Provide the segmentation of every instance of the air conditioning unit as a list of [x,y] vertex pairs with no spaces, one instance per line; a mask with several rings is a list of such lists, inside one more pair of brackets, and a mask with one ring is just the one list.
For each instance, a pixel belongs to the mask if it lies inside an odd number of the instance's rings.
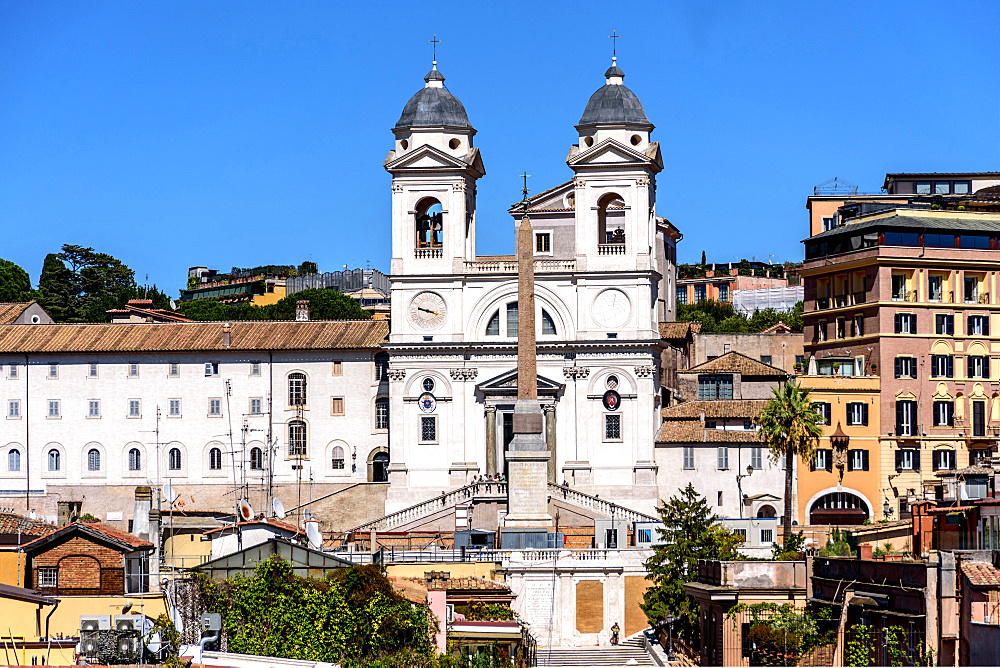
[[81,632],[107,630],[111,630],[112,626],[112,620],[111,615],[80,615],[80,628]]
[[98,657],[100,642],[100,632],[95,630],[81,630],[80,637],[80,654],[85,657],[94,658]]
[[143,615],[116,615],[115,620],[114,629],[117,631],[141,631]]
[[135,630],[117,630],[115,633],[115,663],[136,664],[141,660],[143,645],[141,632],[138,628]]
[[446,623],[453,623],[454,621],[455,608],[454,604],[446,604]]

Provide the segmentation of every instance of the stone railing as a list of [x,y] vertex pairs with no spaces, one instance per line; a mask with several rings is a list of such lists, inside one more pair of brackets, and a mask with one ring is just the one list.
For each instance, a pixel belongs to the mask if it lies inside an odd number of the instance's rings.
[[624,243],[608,243],[606,244],[598,244],[598,255],[624,255],[626,252],[626,248]]
[[[478,260],[465,262],[465,273],[477,274],[516,273],[518,269],[518,260]],[[537,272],[548,272],[573,271],[576,267],[576,259],[535,259],[533,269]]]
[[562,498],[577,505],[617,518],[630,522],[660,522],[659,518],[647,515],[594,496],[580,492],[568,487],[564,487],[555,483],[549,483],[549,496],[555,498]]
[[472,483],[398,511],[386,515],[378,519],[351,529],[348,533],[371,531],[386,531],[420,519],[464,502],[471,501],[477,498],[507,497],[507,483],[493,481]]
[[443,257],[443,250],[440,248],[415,248],[415,258],[420,259],[434,259]]

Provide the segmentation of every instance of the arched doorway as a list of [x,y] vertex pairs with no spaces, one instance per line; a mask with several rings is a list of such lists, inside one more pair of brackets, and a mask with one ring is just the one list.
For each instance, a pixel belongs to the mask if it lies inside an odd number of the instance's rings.
[[386,448],[379,448],[371,452],[368,461],[368,482],[388,482],[388,476],[389,454]]
[[829,493],[817,498],[810,508],[810,524],[840,525],[861,524],[870,517],[870,510],[867,503],[858,496],[850,492],[843,491]]
[[756,518],[776,518],[776,511],[774,507],[768,504],[765,504],[758,508]]

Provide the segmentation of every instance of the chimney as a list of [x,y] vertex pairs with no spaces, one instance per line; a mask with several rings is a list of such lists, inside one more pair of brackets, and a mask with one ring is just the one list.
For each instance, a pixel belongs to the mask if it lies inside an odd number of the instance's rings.
[[223,348],[229,348],[231,344],[231,338],[230,323],[225,323],[223,331]]
[[296,314],[295,321],[307,321],[310,319],[309,304],[308,300],[298,300],[296,303]]

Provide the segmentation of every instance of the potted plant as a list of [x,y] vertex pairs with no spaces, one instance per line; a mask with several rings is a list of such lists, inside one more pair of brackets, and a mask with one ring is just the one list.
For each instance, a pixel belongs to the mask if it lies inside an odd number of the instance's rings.
[[796,373],[801,373],[802,368],[802,364],[798,362],[794,363],[793,368]]
[[832,366],[833,371],[835,375],[839,373],[840,367],[840,363],[838,362],[834,362]]
[[878,366],[877,362],[872,362],[870,365],[872,375],[877,375],[877,372]]

